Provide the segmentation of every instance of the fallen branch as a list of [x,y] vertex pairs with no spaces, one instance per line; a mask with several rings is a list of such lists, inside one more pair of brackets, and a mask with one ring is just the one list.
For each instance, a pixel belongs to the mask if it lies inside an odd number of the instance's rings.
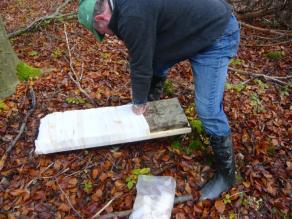
[[248,75],[254,77],[262,77],[266,79],[266,80],[270,80],[278,83],[282,85],[287,85],[287,83],[281,80],[287,80],[292,78],[292,76],[280,77],[274,76],[270,76],[263,74],[258,73],[254,73],[238,69],[232,68],[233,67],[228,67],[229,70],[242,74]]
[[283,30],[279,30],[267,29],[259,27],[254,26],[243,22],[241,21],[239,22],[241,26],[247,27],[247,28],[256,30],[262,32],[268,33],[275,34],[283,36],[292,36],[292,32],[290,32]]
[[238,19],[249,19],[254,18],[261,17],[272,14],[280,10],[283,7],[275,7],[277,8],[265,9],[264,9],[252,12],[248,12],[246,13],[242,12],[239,14],[238,12],[237,15]]
[[30,109],[27,113],[22,123],[19,131],[18,134],[10,144],[2,157],[0,161],[0,172],[3,169],[5,162],[9,154],[15,145],[16,143],[19,139],[24,131],[24,130],[26,126],[27,121],[30,115],[31,115],[35,108],[36,104],[36,100],[35,93],[31,85],[29,91],[32,101],[31,107]]
[[81,218],[83,218],[79,212],[75,209],[71,202],[69,198],[61,187],[59,183],[58,182],[57,178],[55,178],[55,180],[59,188],[64,195],[68,203],[75,213]]
[[24,33],[38,26],[42,23],[49,20],[58,19],[66,17],[72,18],[76,17],[76,13],[74,12],[66,14],[60,14],[61,9],[63,9],[71,0],[67,0],[57,8],[54,13],[36,19],[26,27],[23,27],[11,33],[8,33],[8,38],[14,37]]
[[292,39],[284,41],[280,42],[277,42],[269,44],[254,44],[256,45],[248,44],[241,44],[242,46],[251,47],[270,47],[280,45],[291,43],[292,43]]
[[[125,217],[129,215],[130,213],[131,215],[132,210],[125,210],[127,211],[122,211],[110,213],[105,215],[103,215],[97,218],[100,219],[107,219],[114,218]],[[177,204],[193,200],[193,199],[192,195],[183,195],[185,196],[175,197],[174,202],[174,204]]]
[[69,71],[69,76],[71,79],[76,85],[80,91],[80,92],[84,94],[90,102],[92,104],[95,106],[96,106],[96,103],[94,101],[82,87],[80,83],[81,79],[82,81],[83,73],[83,63],[82,66],[81,73],[79,77],[78,76],[74,68],[72,59],[71,50],[69,43],[69,42],[66,29],[66,25],[64,23],[64,31],[66,40],[67,48],[69,56],[69,63],[71,70],[73,72],[73,75],[72,75],[71,71],[70,73]]

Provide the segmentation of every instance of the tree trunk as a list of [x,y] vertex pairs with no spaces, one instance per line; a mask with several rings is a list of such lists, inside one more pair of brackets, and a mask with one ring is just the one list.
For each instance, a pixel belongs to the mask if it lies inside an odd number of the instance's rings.
[[3,21],[2,20],[1,15],[0,18],[0,98],[4,98],[8,96],[9,96],[15,92],[15,88],[19,81],[18,80],[16,73],[16,68],[17,64],[19,61],[15,53],[12,48],[7,36]]

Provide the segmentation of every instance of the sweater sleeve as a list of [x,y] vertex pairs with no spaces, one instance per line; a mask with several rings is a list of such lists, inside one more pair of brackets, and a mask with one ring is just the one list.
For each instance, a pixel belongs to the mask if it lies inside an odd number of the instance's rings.
[[148,90],[149,92],[152,77],[153,73],[153,58],[156,41],[156,30],[155,23],[147,20],[147,22],[139,17],[130,16],[123,19],[119,24],[119,31],[121,37],[125,43],[129,53],[130,63],[131,77],[132,99],[133,103],[138,104],[142,104],[147,102]]

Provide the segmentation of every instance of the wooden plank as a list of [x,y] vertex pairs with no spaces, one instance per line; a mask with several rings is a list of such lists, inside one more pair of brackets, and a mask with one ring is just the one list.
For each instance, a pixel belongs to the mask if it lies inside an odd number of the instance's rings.
[[191,132],[189,124],[177,99],[168,99],[149,103],[149,111],[143,115],[137,115],[132,112],[131,105],[127,105],[114,107],[104,107],[92,109],[80,110],[75,110],[63,112],[56,112],[48,115],[41,119],[38,137],[35,142],[36,148],[35,153],[42,154],[81,149],[111,145],[151,139],[175,135],[183,134]]

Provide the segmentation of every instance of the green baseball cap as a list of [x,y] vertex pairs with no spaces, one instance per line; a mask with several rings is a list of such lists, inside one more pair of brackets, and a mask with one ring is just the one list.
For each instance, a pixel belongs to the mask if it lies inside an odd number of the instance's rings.
[[97,40],[101,42],[103,40],[104,36],[103,34],[100,34],[94,29],[93,24],[93,14],[95,6],[97,0],[81,0],[79,1],[78,10],[78,19],[81,24],[86,28],[93,33]]

